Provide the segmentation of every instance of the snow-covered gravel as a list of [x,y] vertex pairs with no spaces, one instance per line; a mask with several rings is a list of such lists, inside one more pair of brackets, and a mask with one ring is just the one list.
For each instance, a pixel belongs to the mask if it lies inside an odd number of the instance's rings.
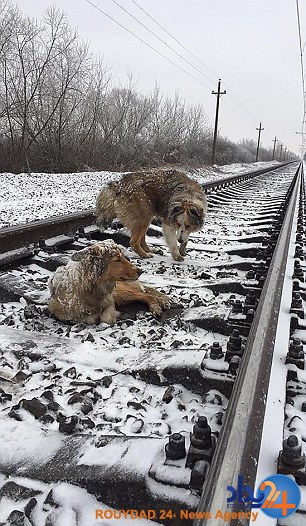
[[[218,417],[227,405],[226,397],[212,389],[204,396],[196,394],[176,381],[172,383],[170,401],[164,399],[167,387],[156,382],[145,381],[141,375],[149,366],[163,382],[164,367],[198,367],[211,343],[216,340],[225,348],[228,337],[195,326],[190,319],[190,308],[197,307],[200,318],[212,313],[227,313],[231,310],[230,293],[215,293],[205,285],[208,280],[239,282],[245,278],[246,271],[238,268],[242,258],[229,252],[230,247],[249,247],[250,243],[241,243],[248,235],[261,234],[260,228],[252,226],[253,217],[260,213],[260,204],[254,204],[255,198],[251,195],[246,201],[224,203],[220,210],[212,208],[203,231],[192,236],[186,260],[179,265],[172,262],[161,238],[151,238],[148,243],[161,245],[163,255],[154,256],[153,260],[137,261],[143,271],[141,280],[171,295],[187,311],[161,323],[149,313],[139,312],[134,320],[122,320],[113,327],[100,326],[90,327],[65,325],[49,317],[46,308],[47,297],[46,282],[51,272],[39,266],[38,260],[49,256],[41,251],[36,262],[12,270],[13,277],[29,286],[37,286],[39,299],[34,306],[28,298],[0,305],[0,367],[6,393],[13,395],[11,400],[4,400],[1,409],[5,415],[13,408],[19,418],[6,416],[0,428],[0,440],[4,445],[0,452],[0,464],[9,460],[20,470],[32,463],[37,469],[49,459],[67,437],[59,431],[58,413],[62,413],[66,419],[76,417],[76,435],[85,435],[76,458],[77,466],[101,466],[108,472],[110,463],[125,467],[128,475],[148,471],[164,451],[166,437],[173,432],[183,432],[187,437],[203,407],[215,434],[219,431]],[[3,184],[0,188],[0,219],[5,226],[93,207],[96,196],[102,184],[120,174],[102,172],[77,174],[1,174]],[[84,490],[64,483],[44,484],[33,480],[15,479],[18,483],[39,489],[35,511],[35,526],[45,526],[47,518],[58,526],[120,525],[122,520],[94,521],[94,510],[103,506]],[[263,163],[204,169],[193,175],[203,182],[263,167]],[[161,490],[171,497],[171,491],[195,502],[197,498],[184,489],[161,484],[146,475],[146,481],[153,494]],[[22,405],[18,406],[21,398],[28,400],[38,399],[48,408],[42,419],[37,418]],[[0,523],[5,521],[11,511],[24,508],[24,504],[5,497],[0,502]],[[256,193],[256,198],[269,201],[269,182],[263,181]],[[104,443],[104,436],[118,436],[118,442]],[[281,194],[284,177],[280,175],[275,185]],[[48,493],[52,488],[54,504],[45,503]],[[19,371],[27,376],[16,384],[15,376]],[[55,393],[51,402],[43,394],[51,389]],[[0,474],[0,488],[8,479]],[[31,358],[31,351],[42,355],[36,359]],[[86,405],[92,407],[87,416],[83,411]],[[128,248],[129,257],[136,258]],[[124,440],[131,438],[126,448]],[[138,526],[146,523],[137,519]],[[79,243],[89,243],[84,238]],[[96,425],[92,430],[90,420]]]
[[[123,174],[116,172],[82,172],[78,173],[48,173],[18,174],[4,173],[0,174],[0,228],[25,223],[58,215],[72,213],[95,207],[95,201],[101,187],[109,181],[119,177]],[[275,162],[267,163],[236,164],[221,166],[205,167],[187,172],[200,182],[208,182],[226,176],[230,176],[264,167],[268,165],[279,164]]]

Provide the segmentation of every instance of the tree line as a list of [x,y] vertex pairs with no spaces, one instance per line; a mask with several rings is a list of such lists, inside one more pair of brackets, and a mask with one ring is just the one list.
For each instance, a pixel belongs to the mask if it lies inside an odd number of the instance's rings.
[[[114,86],[110,73],[101,60],[91,53],[88,44],[81,41],[75,30],[71,28],[63,13],[55,7],[47,9],[42,24],[21,14],[20,10],[8,0],[0,0],[0,171],[22,172],[41,171],[122,170],[170,163],[199,165],[210,163],[212,147],[212,131],[201,105],[189,105],[177,94],[172,98],[163,96],[156,85],[148,95],[139,93],[130,77],[126,86]],[[246,162],[254,161],[256,149],[255,141],[245,140],[237,145],[225,137],[218,140],[216,162],[221,164],[239,161]],[[271,160],[271,151],[261,148],[259,160]]]

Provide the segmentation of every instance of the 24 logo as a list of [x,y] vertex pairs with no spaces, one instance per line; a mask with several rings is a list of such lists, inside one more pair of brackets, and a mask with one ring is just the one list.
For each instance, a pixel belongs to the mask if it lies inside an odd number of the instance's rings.
[[263,480],[259,485],[255,496],[251,487],[243,483],[243,476],[239,474],[238,479],[237,489],[232,486],[227,486],[227,490],[232,494],[226,499],[229,505],[237,500],[239,503],[250,504],[252,508],[260,508],[267,516],[275,518],[287,517],[295,512],[300,504],[301,494],[300,489],[293,478],[283,475],[272,475]]

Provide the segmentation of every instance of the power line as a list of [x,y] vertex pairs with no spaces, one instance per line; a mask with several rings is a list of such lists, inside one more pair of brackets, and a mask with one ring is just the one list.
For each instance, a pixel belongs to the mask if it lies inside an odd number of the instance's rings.
[[183,68],[171,59],[169,58],[161,52],[152,46],[132,31],[119,22],[110,15],[104,11],[90,0],[85,0],[86,2],[99,11],[118,25],[126,31],[132,35],[148,47],[157,53],[169,62],[178,68],[186,74],[188,75],[196,81],[208,89],[210,89],[209,87],[200,80],[190,73]]
[[[218,75],[210,68],[195,55],[191,52],[190,52],[186,46],[185,46],[173,35],[155,19],[141,6],[134,0],[131,1],[142,11],[154,22],[167,34],[177,43],[191,56],[196,60],[209,71],[216,77],[218,78]],[[213,83],[215,81],[209,78]]]
[[[118,21],[113,17],[107,13],[92,1],[90,0],[84,0],[89,4],[100,12],[105,16],[111,20],[120,27],[126,31],[170,63],[175,66],[189,76],[194,80],[209,90],[212,90],[209,86],[193,75],[163,53],[154,47],[125,26]],[[121,6],[117,1],[113,0],[114,3],[133,18],[139,22],[146,29],[173,51],[177,54],[184,60],[188,62],[192,67],[195,67],[186,59],[160,38],[156,35],[154,33],[135,17],[129,13],[126,9]],[[226,100],[226,105],[229,106],[237,115],[237,109],[233,108],[230,103]],[[234,98],[231,94],[228,95],[232,97],[235,103],[242,106],[240,102],[237,103]],[[254,123],[250,121],[247,121],[252,127]],[[197,59],[200,62],[208,69],[210,69],[206,65]],[[203,72],[202,72],[196,68],[195,69],[205,76]],[[240,114],[240,117],[247,122],[244,115],[243,118]],[[138,6],[137,2],[133,0],[132,1]],[[147,14],[145,10],[139,6],[143,11]],[[155,21],[149,14],[147,15]],[[162,27],[157,21],[155,22]],[[248,109],[247,108],[247,113],[250,113]],[[188,51],[181,43],[181,45]],[[168,31],[163,28],[166,32]],[[175,40],[179,42],[176,38]],[[212,72],[214,75],[216,74]]]
[[[218,75],[202,61],[195,55],[171,33],[151,15],[140,5],[135,0],[131,1],[143,12],[156,24],[168,35],[178,44],[191,56],[200,64],[204,67],[216,77],[218,78]],[[246,107],[235,95],[231,93],[231,87],[224,82],[224,84],[230,91],[228,94],[235,104],[241,108],[245,112],[248,114],[252,113],[249,108]],[[225,103],[235,112],[237,111],[233,108],[228,102]],[[253,127],[254,122],[248,121]],[[213,82],[214,82],[210,77],[206,77]],[[254,115],[254,120],[256,118]],[[245,117],[242,118],[245,120]]]
[[143,27],[151,34],[161,42],[173,52],[186,62],[198,72],[212,82],[213,82],[211,79],[198,68],[182,55],[160,37],[144,24],[136,17],[132,14],[125,8],[115,0],[112,0],[115,4],[132,18]]

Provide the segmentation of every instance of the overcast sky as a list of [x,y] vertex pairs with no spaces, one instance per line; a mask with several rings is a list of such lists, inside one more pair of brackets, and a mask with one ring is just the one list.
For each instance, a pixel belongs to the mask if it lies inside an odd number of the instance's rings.
[[[271,147],[275,136],[291,150],[298,153],[302,137],[294,133],[301,130],[303,114],[303,100],[296,6],[296,0],[134,0],[194,55],[202,62],[196,60],[158,26],[131,0],[115,0],[197,67],[203,74],[194,69],[149,33],[111,0],[89,0],[199,80],[198,82],[149,48],[92,6],[85,0],[14,0],[25,14],[41,19],[44,11],[53,3],[65,12],[71,25],[77,27],[79,35],[90,42],[91,49],[102,56],[106,65],[110,66],[115,81],[126,85],[129,71],[133,76],[138,91],[150,92],[156,81],[164,94],[173,96],[177,90],[188,103],[201,103],[210,123],[214,121],[216,98],[210,91],[217,89],[218,77],[222,80],[221,88],[227,90],[220,103],[219,127],[221,134],[235,141],[245,138],[257,139],[257,129],[261,120],[263,128],[262,145]],[[306,9],[305,0],[299,0],[302,40],[306,57]]]

